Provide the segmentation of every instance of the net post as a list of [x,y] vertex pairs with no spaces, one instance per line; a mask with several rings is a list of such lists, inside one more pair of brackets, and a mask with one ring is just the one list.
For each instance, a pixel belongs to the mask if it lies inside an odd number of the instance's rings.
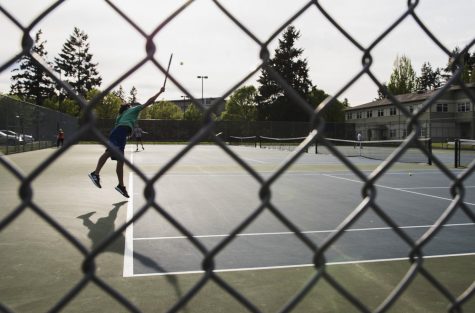
[[259,135],[256,136],[256,141],[255,145],[257,148],[257,142],[259,142],[259,148],[262,148],[262,145],[261,136]]
[[459,139],[455,139],[454,142],[454,167],[457,168],[460,166],[460,159],[459,157],[460,153],[459,149],[460,145]]
[[427,144],[428,144],[428,150],[429,154],[428,161],[428,165],[432,165],[432,156],[433,158],[432,150],[432,140],[430,137]]

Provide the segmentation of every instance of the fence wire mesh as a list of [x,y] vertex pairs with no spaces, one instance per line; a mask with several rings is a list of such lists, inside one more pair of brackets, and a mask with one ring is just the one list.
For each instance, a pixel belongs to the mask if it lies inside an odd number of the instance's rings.
[[[203,274],[197,283],[180,298],[167,312],[178,312],[186,306],[206,284],[213,282],[240,303],[243,311],[262,312],[260,308],[215,272],[215,258],[245,229],[264,212],[269,212],[279,220],[313,253],[314,273],[279,312],[291,312],[315,285],[325,282],[349,302],[358,312],[387,312],[409,287],[416,277],[422,277],[434,287],[440,296],[450,303],[447,312],[464,312],[464,304],[473,298],[475,287],[473,283],[461,293],[454,293],[425,266],[424,248],[437,234],[445,222],[457,212],[462,212],[474,223],[475,217],[473,211],[464,202],[464,195],[468,192],[463,183],[475,170],[474,162],[457,175],[435,157],[432,164],[451,181],[452,200],[435,224],[416,240],[412,239],[385,211],[376,200],[376,185],[393,164],[411,147],[417,145],[427,156],[430,152],[416,140],[421,127],[418,118],[452,85],[459,84],[473,104],[475,99],[462,79],[462,55],[474,46],[475,38],[455,56],[424,24],[417,12],[419,1],[408,1],[406,10],[367,47],[363,46],[328,13],[319,1],[309,1],[292,16],[283,22],[266,41],[262,41],[218,0],[210,1],[259,48],[261,63],[237,84],[206,108],[172,75],[168,78],[198,106],[206,113],[202,123],[187,145],[150,178],[127,159],[118,153],[114,152],[145,184],[144,195],[147,203],[129,221],[121,226],[99,246],[91,251],[82,244],[64,227],[35,202],[32,183],[67,150],[84,136],[92,133],[102,145],[112,148],[98,127],[93,111],[98,102],[122,82],[145,64],[150,63],[165,74],[167,60],[158,61],[155,56],[156,48],[153,39],[177,17],[185,12],[193,1],[186,1],[156,27],[151,33],[147,33],[123,10],[112,2],[106,0],[107,5],[147,42],[143,59],[93,99],[88,101],[76,94],[69,85],[57,77],[53,69],[48,67],[38,55],[32,53],[33,42],[31,31],[58,8],[64,1],[57,1],[38,15],[30,25],[24,25],[15,18],[15,14],[0,5],[0,12],[22,31],[21,52],[1,64],[0,72],[5,71],[23,56],[28,55],[63,88],[66,93],[81,105],[85,117],[84,122],[63,147],[42,162],[28,175],[24,175],[6,158],[0,158],[1,165],[21,182],[20,191],[21,203],[0,221],[0,230],[5,230],[27,210],[32,210],[41,219],[52,227],[83,255],[82,278],[48,311],[56,312],[66,308],[88,283],[92,283],[104,291],[130,312],[140,312],[137,306],[96,274],[96,257],[131,225],[139,220],[147,210],[155,210],[189,240],[194,247],[201,252]],[[420,111],[411,113],[391,94],[386,95],[408,120],[411,131],[401,145],[369,175],[363,172],[328,141],[322,132],[324,125],[322,110],[314,110],[269,63],[271,56],[269,46],[284,30],[303,14],[312,10],[318,10],[361,54],[361,69],[353,78],[343,83],[341,88],[320,107],[331,106],[337,98],[364,76],[368,77],[380,88],[385,88],[372,71],[373,58],[372,54],[376,47],[406,20],[412,20],[447,57],[452,57],[454,74],[431,98],[424,102]],[[194,147],[204,140],[211,139],[260,185],[260,205],[225,238],[211,249],[206,246],[164,208],[157,203],[154,183],[162,177]],[[307,137],[281,166],[270,177],[265,178],[230,148],[220,137],[215,135],[216,125],[211,113],[237,88],[260,70],[265,70],[275,82],[285,89],[294,102],[306,112],[311,123],[311,131]],[[361,202],[353,211],[319,247],[273,204],[272,191],[274,184],[316,139],[322,144],[364,183]],[[325,253],[366,211],[372,211],[384,221],[400,239],[410,247],[409,259],[411,266],[394,290],[375,308],[370,308],[353,294],[327,270]],[[5,304],[0,304],[0,311],[12,312]]]

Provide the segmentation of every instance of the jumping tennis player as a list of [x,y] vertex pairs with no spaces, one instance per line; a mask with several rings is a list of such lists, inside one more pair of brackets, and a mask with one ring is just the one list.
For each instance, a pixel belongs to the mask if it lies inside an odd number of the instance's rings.
[[[165,91],[165,87],[162,87],[159,92],[146,101],[144,104],[136,103],[126,103],[122,104],[119,110],[119,114],[116,119],[114,127],[109,136],[109,142],[120,151],[123,155],[128,135],[129,137],[138,118],[140,112],[145,108],[154,103],[154,102],[159,95]],[[109,148],[99,157],[95,171],[90,173],[89,177],[98,188],[102,188],[100,182],[100,178],[99,173],[109,157],[113,160],[117,160],[116,170],[118,181],[118,185],[114,188],[125,197],[129,198],[123,179],[123,171],[124,161],[120,160],[113,156]]]

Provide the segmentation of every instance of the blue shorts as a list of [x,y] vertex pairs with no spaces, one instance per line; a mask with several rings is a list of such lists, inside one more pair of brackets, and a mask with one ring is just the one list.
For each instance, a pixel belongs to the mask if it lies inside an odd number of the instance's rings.
[[[115,127],[111,132],[109,136],[109,142],[119,150],[122,154],[123,155],[124,153],[126,142],[131,130],[128,126],[124,126],[120,125],[122,126]],[[113,160],[117,160],[117,158],[112,155],[111,154],[111,159]],[[106,151],[110,151],[109,147]]]

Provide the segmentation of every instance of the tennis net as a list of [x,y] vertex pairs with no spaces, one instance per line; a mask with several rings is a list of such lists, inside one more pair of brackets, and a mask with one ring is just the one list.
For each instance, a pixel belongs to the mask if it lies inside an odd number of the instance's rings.
[[[386,159],[393,151],[403,144],[405,140],[385,140],[365,141],[347,140],[330,138],[326,138],[325,141],[320,141],[317,145],[316,152],[322,154],[333,154],[328,148],[329,143],[330,144],[347,157],[362,157],[371,159],[382,160]],[[428,155],[423,152],[416,143],[411,142],[405,152],[397,161],[407,163],[424,163],[431,164],[432,152],[431,138],[422,138],[418,140],[427,151]]]
[[459,140],[455,140],[455,146],[454,150],[455,154],[455,167],[468,167],[471,162],[475,159],[475,140],[463,139],[457,139]]
[[[379,160],[384,160],[396,149],[404,143],[404,140],[386,140],[364,141],[349,140],[330,138],[325,138],[325,140],[318,140],[317,144],[308,145],[304,152],[323,154],[333,154],[328,147],[330,144],[346,157],[360,157]],[[230,144],[237,145],[255,146],[264,149],[273,149],[287,151],[293,151],[308,137],[284,137],[280,138],[261,136],[249,136],[245,137],[231,136],[229,138]],[[424,153],[416,143],[410,142],[408,147],[403,154],[398,160],[398,162],[409,163],[424,163],[431,164],[432,152],[432,143],[430,138],[421,138],[417,141],[427,150],[428,154]],[[475,148],[472,152],[475,154]]]
[[[306,137],[301,137],[279,138],[262,136],[258,136],[259,142],[259,147],[261,148],[270,149],[274,149],[288,151],[292,151],[306,139]],[[308,148],[306,148],[304,152],[308,152]]]
[[235,145],[252,146],[257,147],[258,137],[259,136],[229,136],[228,139],[230,145]]

